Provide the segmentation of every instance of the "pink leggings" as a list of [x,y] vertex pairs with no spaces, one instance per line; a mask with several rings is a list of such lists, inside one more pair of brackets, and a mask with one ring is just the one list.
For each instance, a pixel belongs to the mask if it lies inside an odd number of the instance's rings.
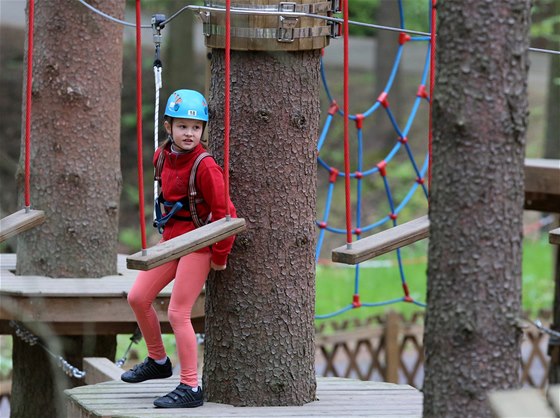
[[197,367],[197,340],[191,321],[191,314],[192,308],[200,293],[210,270],[211,252],[199,253],[194,252],[148,271],[140,272],[128,295],[128,301],[134,312],[137,321],[146,343],[149,357],[156,360],[165,358],[166,354],[161,335],[161,329],[157,315],[152,303],[160,291],[175,278],[168,311],[168,317],[175,335],[179,361],[181,366],[180,382],[194,387],[198,386]]

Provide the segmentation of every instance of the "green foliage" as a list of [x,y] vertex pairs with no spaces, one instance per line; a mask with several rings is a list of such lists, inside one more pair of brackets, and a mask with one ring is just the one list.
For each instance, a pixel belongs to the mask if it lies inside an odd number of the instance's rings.
[[[349,19],[352,21],[387,26],[386,22],[382,22],[377,19],[379,8],[384,7],[390,7],[394,13],[399,13],[399,2],[396,0],[349,0]],[[419,31],[429,32],[428,19],[428,10],[429,2],[426,0],[402,0],[404,23],[404,28]],[[378,30],[354,25],[350,25],[350,36],[376,36]]]
[[[554,292],[553,267],[553,247],[547,241],[546,233],[538,239],[525,239],[523,247],[523,266],[522,279],[523,309],[532,319],[537,318],[540,310],[551,310]],[[378,302],[400,298],[403,294],[395,252],[364,263],[360,267],[360,294],[362,302]],[[316,310],[319,315],[333,312],[351,304],[355,284],[354,279],[355,271],[353,267],[336,264],[331,265],[318,265],[317,272]],[[421,302],[426,303],[427,241],[423,241],[401,249],[404,262],[404,269],[411,296]],[[386,306],[355,308],[335,318],[338,320],[357,318],[363,319],[373,315],[382,314],[389,310],[394,310],[408,317],[415,312],[424,310],[423,308],[409,303],[402,302]]]

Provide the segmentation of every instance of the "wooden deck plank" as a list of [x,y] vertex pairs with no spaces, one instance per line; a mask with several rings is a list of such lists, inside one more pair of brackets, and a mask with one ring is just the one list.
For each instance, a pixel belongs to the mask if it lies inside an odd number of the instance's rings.
[[427,215],[422,217],[386,230],[371,236],[356,241],[352,243],[352,248],[348,249],[345,245],[337,248],[332,251],[332,261],[349,264],[357,264],[364,261],[428,237],[429,233],[429,220]]
[[45,221],[45,215],[43,211],[37,210],[31,210],[21,209],[21,210],[10,215],[0,220],[0,243],[11,237],[35,227],[41,224]]
[[177,258],[213,244],[238,233],[246,229],[246,224],[244,218],[233,218],[228,221],[224,218],[169,240],[147,249],[147,255],[142,255],[142,251],[135,253],[127,258],[127,266],[129,269],[142,270],[149,270]]
[[518,390],[508,390],[492,392],[488,396],[488,400],[490,407],[496,418],[534,417],[545,418],[556,418],[556,416],[545,399],[544,395],[540,389],[527,388]]
[[317,401],[302,406],[286,407],[236,407],[208,402],[201,407],[189,410],[174,409],[168,410],[154,408],[152,403],[155,398],[171,391],[179,382],[178,375],[167,379],[154,380],[133,385],[118,381],[113,381],[90,386],[77,387],[66,391],[68,410],[76,416],[85,418],[102,416],[106,418],[115,417],[174,417],[178,418],[195,417],[301,417],[305,416],[342,417],[363,416],[374,417],[378,416],[389,417],[422,417],[422,393],[408,385],[399,385],[382,382],[361,381],[341,378],[317,378]]
[[556,228],[556,229],[550,231],[549,234],[549,242],[552,244],[560,245],[560,228]]
[[560,417],[560,384],[555,384],[557,385],[552,385],[548,388],[547,395],[547,399],[557,417]]

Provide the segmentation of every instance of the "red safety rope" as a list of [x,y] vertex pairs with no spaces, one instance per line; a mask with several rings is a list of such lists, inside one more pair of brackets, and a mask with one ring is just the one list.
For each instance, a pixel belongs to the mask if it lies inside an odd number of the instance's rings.
[[34,14],[34,0],[29,0],[28,35],[27,65],[26,86],[25,134],[25,158],[24,193],[25,205],[26,209],[30,209],[30,142],[31,120],[32,88],[33,49]]
[[352,238],[351,198],[350,195],[350,172],[349,149],[349,9],[348,0],[343,0],[344,34],[343,42],[344,50],[344,63],[343,70],[344,74],[343,87],[343,92],[344,132],[344,157],[345,179],[346,220],[346,232],[347,246],[351,248]]
[[431,27],[430,50],[430,72],[429,115],[429,127],[428,138],[429,142],[428,179],[428,191],[431,191],[432,168],[432,146],[433,132],[432,121],[433,99],[435,81],[436,43],[436,0],[432,0],[431,19]]
[[145,210],[144,212],[144,187],[142,137],[142,59],[141,24],[141,13],[140,0],[136,0],[136,107],[137,129],[137,158],[138,178],[139,198],[140,220],[142,248],[144,253],[147,246],[146,241]]
[[231,219],[229,200],[230,202],[229,185],[229,157],[230,135],[230,63],[231,41],[231,36],[230,32],[231,24],[231,18],[230,14],[231,4],[231,0],[226,0],[225,33],[225,92],[224,139],[224,176],[225,194],[226,216],[226,220]]

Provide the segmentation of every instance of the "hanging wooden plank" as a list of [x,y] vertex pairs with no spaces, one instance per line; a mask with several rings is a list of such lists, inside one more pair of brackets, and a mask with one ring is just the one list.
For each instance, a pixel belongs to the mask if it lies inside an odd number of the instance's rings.
[[149,270],[190,253],[211,245],[246,229],[246,224],[244,218],[233,218],[228,221],[224,218],[187,233],[166,241],[148,249],[146,255],[142,255],[141,251],[132,255],[127,258],[127,268],[137,270]]
[[549,242],[552,244],[560,245],[560,228],[556,228],[556,229],[550,231],[549,234]]
[[41,224],[45,221],[45,216],[43,211],[37,210],[31,210],[27,211],[23,209],[0,220],[0,242],[2,242],[13,236],[30,229]]
[[332,261],[348,264],[357,264],[364,261],[428,237],[429,233],[429,220],[427,215],[422,217],[386,230],[374,235],[359,240],[352,243],[352,248],[348,249],[346,245],[337,248],[332,251]]

